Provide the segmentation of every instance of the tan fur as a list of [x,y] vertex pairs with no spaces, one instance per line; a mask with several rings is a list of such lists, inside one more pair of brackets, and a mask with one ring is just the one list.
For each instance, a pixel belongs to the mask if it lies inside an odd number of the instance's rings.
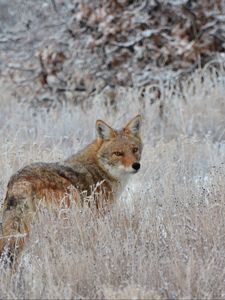
[[11,177],[7,187],[7,193],[3,205],[3,210],[2,227],[3,235],[0,239],[0,254],[7,245],[9,254],[13,257],[18,255],[23,247],[25,240],[29,233],[31,224],[40,204],[43,203],[51,207],[55,205],[59,207],[62,205],[70,206],[71,201],[75,201],[78,206],[83,206],[85,200],[90,199],[87,205],[98,210],[104,210],[109,208],[123,188],[129,175],[138,171],[133,168],[135,163],[137,168],[141,157],[142,145],[140,137],[140,131],[141,119],[139,115],[129,122],[122,130],[118,131],[113,129],[103,121],[99,120],[96,123],[97,139],[81,151],[62,162],[56,163],[35,163],[27,166],[20,170]]

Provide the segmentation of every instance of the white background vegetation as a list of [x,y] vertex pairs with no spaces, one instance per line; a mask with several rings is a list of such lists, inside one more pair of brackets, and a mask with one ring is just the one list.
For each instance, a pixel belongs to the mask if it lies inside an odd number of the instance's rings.
[[60,216],[61,212],[50,212],[43,208],[32,228],[32,232],[16,272],[11,274],[8,268],[0,264],[0,298],[34,298],[38,299],[65,298],[147,299],[172,298],[225,298],[225,230],[225,169],[224,165],[225,147],[225,104],[224,100],[225,84],[224,71],[206,68],[198,71],[186,81],[179,83],[175,81],[159,84],[160,99],[152,103],[151,98],[154,87],[148,85],[142,93],[134,89],[118,89],[116,103],[113,107],[107,104],[107,97],[101,94],[95,97],[91,107],[84,109],[67,104],[59,106],[47,112],[43,109],[34,111],[29,105],[17,103],[10,94],[10,87],[1,83],[0,104],[0,198],[2,203],[6,190],[7,182],[13,172],[25,165],[37,161],[44,161],[48,162],[61,160],[80,149],[95,137],[95,120],[100,117],[115,127],[119,127],[136,114],[143,113],[143,133],[144,147],[141,171],[132,178],[127,188],[110,213],[97,220],[87,208],[80,212],[75,206],[67,212],[68,221],[64,222]]

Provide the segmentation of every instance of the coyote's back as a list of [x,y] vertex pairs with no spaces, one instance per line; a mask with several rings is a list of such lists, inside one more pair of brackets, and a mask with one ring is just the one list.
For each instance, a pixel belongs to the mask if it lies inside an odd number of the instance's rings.
[[140,135],[141,117],[139,115],[134,118],[121,130],[115,130],[99,119],[96,124],[97,137],[95,141],[79,152],[62,162],[54,163],[35,163],[27,166],[15,173],[11,178],[8,184],[6,196],[3,205],[2,228],[3,235],[0,238],[0,255],[4,249],[12,258],[20,252],[29,233],[31,224],[35,214],[40,204],[43,203],[51,207],[55,205],[58,207],[65,204],[68,208],[73,200],[79,206],[86,204],[98,211],[105,212],[115,200],[118,195],[122,190],[129,176],[139,171],[142,146]]

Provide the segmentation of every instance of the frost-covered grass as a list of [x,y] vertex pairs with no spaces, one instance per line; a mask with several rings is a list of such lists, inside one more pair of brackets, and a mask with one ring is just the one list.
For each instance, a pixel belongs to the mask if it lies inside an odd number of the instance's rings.
[[36,161],[56,161],[64,158],[80,149],[94,138],[94,129],[95,119],[101,118],[118,128],[139,111],[144,117],[143,133],[144,147],[141,172],[133,177],[124,193],[110,213],[103,218],[96,219],[87,208],[81,212],[74,207],[65,212],[68,219],[65,223],[59,215],[63,212],[49,212],[43,208],[34,226],[17,271],[11,275],[9,270],[1,266],[0,287],[0,298],[34,298],[38,299],[63,298],[149,299],[170,298],[225,298],[225,234],[225,168],[224,164],[225,148],[225,104],[224,100],[225,84],[225,77],[222,71],[217,74],[213,71],[199,71],[189,80],[181,84],[182,91],[173,82],[160,85],[161,98],[151,105],[152,87],[148,87],[142,95],[135,90],[118,90],[116,106],[112,108],[106,104],[107,95],[100,95],[93,100],[92,107],[83,109],[66,105],[47,112],[43,110],[36,111],[21,104],[17,104],[3,86],[0,101],[0,199],[3,199],[8,179],[14,171],[28,163]]

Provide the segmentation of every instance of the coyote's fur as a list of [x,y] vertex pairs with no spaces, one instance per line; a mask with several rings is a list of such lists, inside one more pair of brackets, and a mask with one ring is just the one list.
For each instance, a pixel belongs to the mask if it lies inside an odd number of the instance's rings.
[[54,163],[35,163],[27,166],[15,173],[11,178],[8,184],[6,196],[3,205],[2,230],[3,234],[0,237],[0,253],[6,248],[12,258],[20,251],[24,244],[25,238],[29,233],[31,223],[40,203],[45,203],[60,206],[63,201],[68,207],[73,199],[81,207],[89,198],[89,206],[97,208],[98,211],[107,207],[115,201],[115,199],[122,190],[130,174],[134,174],[139,170],[142,147],[140,135],[141,117],[139,115],[134,118],[121,130],[114,130],[102,120],[96,120],[96,126],[97,136],[96,140],[81,151],[62,162]]

